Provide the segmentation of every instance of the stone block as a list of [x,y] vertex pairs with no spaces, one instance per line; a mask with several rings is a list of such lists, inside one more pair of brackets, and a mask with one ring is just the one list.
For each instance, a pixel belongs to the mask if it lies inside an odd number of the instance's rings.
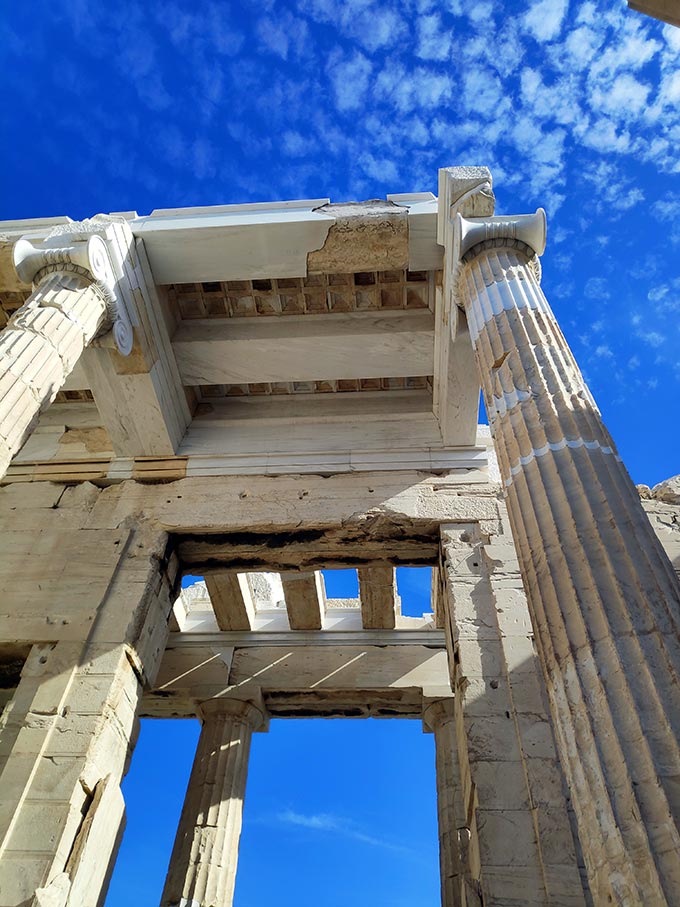
[[489,717],[479,718],[473,717],[465,720],[467,735],[467,747],[471,764],[481,760],[493,760],[515,762],[520,760],[520,751],[516,733],[515,723],[511,718],[499,717]]
[[48,740],[44,750],[45,756],[59,756],[84,757],[98,732],[100,723],[99,716],[95,715],[82,716],[71,713],[64,718],[61,717],[55,721],[55,727]]
[[541,807],[557,807],[566,803],[561,768],[558,758],[555,756],[549,759],[529,758],[524,761],[532,800],[535,805]]
[[586,902],[578,867],[575,861],[572,865],[565,865],[561,864],[555,865],[544,863],[543,870],[549,897],[549,904],[558,907],[584,907]]
[[533,820],[530,812],[526,810],[494,810],[478,809],[476,815],[477,826],[480,840],[480,849],[483,868],[487,865],[515,867],[538,867],[536,859],[536,835]]
[[526,756],[530,758],[553,759],[557,756],[551,724],[548,720],[531,715],[518,714],[518,722],[522,748]]
[[[67,820],[68,812],[70,806],[69,801],[52,801],[26,799],[22,804],[19,819],[16,823],[10,837],[8,847],[8,852],[53,852],[60,840]],[[84,792],[82,796],[83,802],[85,798]]]
[[16,518],[16,512],[31,509],[41,509],[50,510],[57,505],[64,491],[65,486],[49,482],[36,482],[34,483],[12,483],[0,488],[0,526],[5,519],[10,521]]
[[51,732],[53,725],[57,719],[51,716],[38,716],[30,712],[16,737],[11,752],[21,754],[36,756],[41,750],[47,735]]
[[79,780],[82,765],[81,761],[68,756],[38,757],[37,764],[35,756],[31,755],[13,753],[5,766],[2,776],[3,787],[8,791],[20,792],[29,780],[31,784],[30,791],[32,797],[48,800],[68,801]]
[[503,650],[506,666],[511,678],[516,674],[527,673],[537,674],[540,670],[533,642],[528,636],[519,635],[503,638]]
[[572,831],[567,811],[564,805],[556,805],[536,809],[536,818],[542,857],[544,862],[554,866],[567,866],[576,871],[577,866],[575,848]]
[[548,903],[551,907],[558,902],[547,901],[542,874],[537,867],[528,867],[496,865],[492,863],[484,866],[482,881],[484,907],[545,907]]
[[[0,903],[11,905],[33,905],[33,898],[37,888],[42,885],[49,868],[51,860],[49,854],[28,853],[14,853],[10,852],[3,855],[2,876],[0,883]],[[42,907],[38,901],[37,907]]]
[[497,761],[481,761],[475,764],[473,771],[479,804],[482,810],[529,810],[532,806],[528,792],[523,762]]
[[509,693],[507,681],[503,676],[499,678],[468,678],[462,693],[464,711],[467,717],[488,716],[506,716],[513,713],[513,705]]
[[518,714],[531,714],[542,717],[547,714],[541,681],[537,674],[528,671],[524,673],[514,673],[511,677],[510,682],[513,707]]
[[533,637],[533,627],[523,590],[513,589],[496,590],[495,596],[497,617],[499,630],[504,636],[511,637],[517,636],[524,637]]
[[115,853],[116,847],[122,834],[125,810],[123,798],[118,785],[114,779],[110,777],[101,781],[95,790],[92,803],[76,839],[73,850],[69,855],[70,872],[73,879],[69,900],[69,904],[85,907],[95,907],[100,903],[97,894],[101,889],[109,873],[109,855]]
[[482,642],[475,639],[459,639],[457,646],[459,658],[459,664],[457,671],[459,675],[470,678],[477,677],[498,677],[504,675],[506,667],[506,657],[503,643],[497,637],[493,639],[486,639]]

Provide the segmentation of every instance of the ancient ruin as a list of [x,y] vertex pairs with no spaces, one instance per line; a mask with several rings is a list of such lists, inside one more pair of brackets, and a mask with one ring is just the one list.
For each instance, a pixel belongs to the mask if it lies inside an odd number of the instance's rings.
[[[270,718],[368,716],[418,719],[435,736],[442,907],[657,906],[680,904],[680,610],[680,479],[642,490],[632,484],[543,294],[539,258],[547,242],[544,212],[496,218],[490,173],[484,168],[456,167],[440,171],[439,194],[390,195],[386,200],[332,205],[328,199],[103,215],[79,223],[61,218],[0,223],[0,516],[3,532],[0,574],[0,904],[4,907],[94,907],[103,901],[125,816],[121,788],[141,716],[201,716],[202,730],[162,899],[163,907],[226,907],[232,903],[251,734],[266,732]],[[403,617],[393,576],[400,565],[433,567],[431,614]],[[358,570],[359,599],[329,599],[320,570],[350,567]],[[491,429],[477,425],[480,387]],[[183,572],[206,578],[179,594]]]

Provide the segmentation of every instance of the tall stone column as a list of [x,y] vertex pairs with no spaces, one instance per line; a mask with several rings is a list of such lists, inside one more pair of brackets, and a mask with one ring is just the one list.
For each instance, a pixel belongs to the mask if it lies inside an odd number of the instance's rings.
[[676,905],[680,888],[680,585],[654,532],[540,286],[536,254],[544,250],[544,212],[533,216],[465,221],[458,216],[456,260],[460,257],[457,292],[466,312],[528,597],[560,752],[571,793],[594,902],[629,906]]
[[263,712],[252,704],[233,699],[207,701],[200,708],[203,726],[187,790],[161,903],[163,907],[230,907],[233,900],[251,736],[264,722]]
[[441,907],[463,907],[461,889],[464,883],[464,875],[461,865],[459,838],[459,824],[461,820],[460,787],[460,775],[458,767],[454,706],[453,698],[433,701],[423,712],[424,726],[434,732],[439,842],[441,892]]
[[41,412],[49,406],[73,369],[83,350],[98,334],[109,329],[116,320],[117,307],[112,289],[112,270],[105,242],[97,235],[64,247],[35,247],[25,240],[19,240],[15,246],[14,257],[17,273],[24,282],[34,284],[35,288],[28,300],[12,317],[0,336],[0,477],[5,474],[11,459],[29,436]]

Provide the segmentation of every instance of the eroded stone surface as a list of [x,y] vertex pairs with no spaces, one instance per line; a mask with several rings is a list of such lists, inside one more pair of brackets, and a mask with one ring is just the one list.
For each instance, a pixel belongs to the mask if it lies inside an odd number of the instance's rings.
[[680,504],[680,475],[677,475],[654,486],[651,492],[651,497],[656,500],[664,503],[673,504]]
[[334,217],[335,221],[322,248],[307,255],[308,272],[338,273],[403,269],[408,267],[408,240],[407,209],[390,202],[374,200],[365,202],[327,205],[317,210]]

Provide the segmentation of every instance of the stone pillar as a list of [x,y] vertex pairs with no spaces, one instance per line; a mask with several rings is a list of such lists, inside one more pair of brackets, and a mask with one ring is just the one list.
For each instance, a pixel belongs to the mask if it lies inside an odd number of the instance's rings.
[[115,319],[116,304],[109,286],[111,282],[111,268],[105,243],[99,236],[91,236],[87,242],[78,242],[63,248],[35,248],[23,239],[15,245],[15,264],[20,278],[27,283],[34,282],[35,289],[27,301],[12,317],[0,335],[0,478],[5,473],[12,457],[27,439],[42,411],[50,405],[78,360],[83,350],[98,333],[109,328]]
[[456,523],[442,526],[442,595],[449,659],[457,749],[458,849],[463,877],[464,906],[507,907],[520,904],[525,907],[586,907],[556,748],[541,689],[540,666],[534,650],[530,619],[511,536],[506,531],[505,510],[501,504],[497,521],[485,521],[485,525]]
[[461,864],[459,837],[459,825],[461,818],[460,786],[453,698],[432,701],[424,710],[423,719],[425,727],[434,733],[439,841],[441,896],[442,907],[463,907],[464,903],[460,888],[464,882]]
[[560,753],[569,784],[594,903],[630,906],[676,905],[680,886],[680,642],[680,585],[651,525],[539,284],[540,272],[536,259],[545,242],[539,214],[529,218],[491,218],[474,222],[458,218],[458,296],[465,308],[527,593]]
[[200,708],[203,726],[187,790],[161,903],[163,907],[230,907],[233,900],[251,736],[264,722],[263,712],[251,703],[230,699],[206,701]]
[[27,655],[18,683],[0,721],[0,903],[5,907],[96,907],[102,904],[125,814],[120,786],[136,739],[137,715],[144,686],[152,686],[166,644],[168,616],[176,594],[178,562],[168,549],[168,535],[147,525],[136,525],[129,515],[124,530],[105,528],[120,522],[114,498],[87,482],[71,487],[46,482],[9,484],[0,490],[0,533],[4,541],[0,566],[0,649],[9,643]]
[[124,806],[120,785],[136,735],[136,715],[141,689],[126,647],[83,646],[76,642],[35,645],[23,671],[0,742],[4,766],[0,781],[0,902],[7,905],[44,904],[56,907],[96,907],[100,891],[105,889],[124,823]]

